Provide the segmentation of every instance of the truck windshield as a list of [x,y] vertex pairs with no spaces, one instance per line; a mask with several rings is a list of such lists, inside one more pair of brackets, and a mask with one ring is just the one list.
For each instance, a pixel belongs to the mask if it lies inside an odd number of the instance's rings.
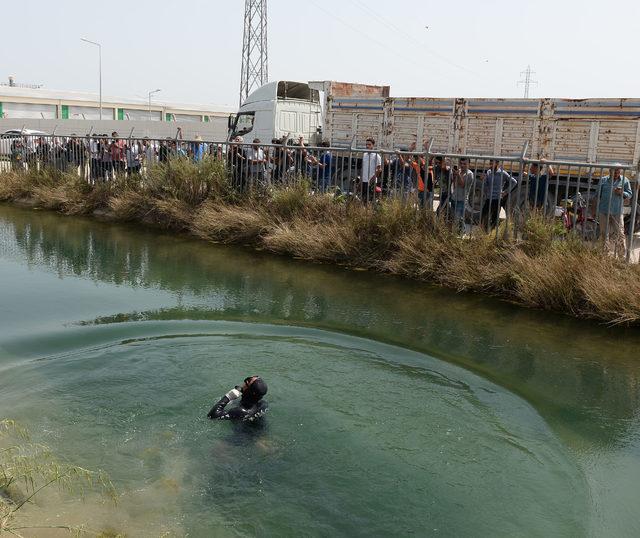
[[236,118],[233,130],[232,137],[241,136],[251,131],[253,127],[255,116],[255,112],[239,113]]

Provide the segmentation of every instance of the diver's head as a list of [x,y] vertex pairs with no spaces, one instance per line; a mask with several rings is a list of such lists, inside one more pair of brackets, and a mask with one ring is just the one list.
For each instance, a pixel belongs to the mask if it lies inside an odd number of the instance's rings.
[[259,376],[252,376],[245,378],[242,388],[243,399],[255,402],[257,402],[265,396],[268,390],[267,385]]

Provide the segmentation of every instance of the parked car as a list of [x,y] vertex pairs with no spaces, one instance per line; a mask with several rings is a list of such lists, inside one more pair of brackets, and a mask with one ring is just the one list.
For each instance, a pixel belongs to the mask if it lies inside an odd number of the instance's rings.
[[0,158],[5,159],[9,159],[11,156],[13,143],[19,138],[24,138],[24,141],[27,146],[35,146],[35,139],[40,136],[48,136],[48,134],[39,130],[27,129],[9,129],[0,135]]

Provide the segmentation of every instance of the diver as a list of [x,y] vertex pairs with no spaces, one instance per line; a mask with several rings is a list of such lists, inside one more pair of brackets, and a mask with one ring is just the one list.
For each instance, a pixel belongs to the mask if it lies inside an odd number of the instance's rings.
[[[246,421],[253,421],[261,417],[268,411],[268,403],[262,399],[267,394],[267,384],[258,376],[251,376],[246,378],[241,386],[237,386],[224,395],[213,407],[206,416],[211,419],[226,419]],[[225,411],[225,408],[230,402],[239,398],[242,398],[237,406]]]

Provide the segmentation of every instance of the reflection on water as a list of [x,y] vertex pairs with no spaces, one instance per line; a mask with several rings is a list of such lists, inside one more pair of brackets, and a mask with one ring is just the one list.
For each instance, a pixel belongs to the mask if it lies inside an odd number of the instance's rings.
[[[297,262],[240,249],[211,245],[186,238],[146,232],[133,227],[106,225],[80,219],[63,218],[47,213],[0,208],[0,260],[50,272],[60,292],[51,300],[11,307],[0,346],[9,357],[46,356],[56,346],[50,338],[25,343],[25,311],[35,319],[63,321],[70,330],[117,327],[119,339],[128,337],[119,322],[136,327],[135,321],[174,322],[181,320],[245,321],[321,328],[403,346],[466,367],[527,400],[566,444],[583,467],[596,507],[590,516],[595,534],[624,535],[640,531],[640,526],[627,499],[636,497],[640,480],[640,446],[638,416],[640,366],[637,361],[640,338],[637,330],[613,328],[520,308],[478,296],[462,295],[398,279]],[[445,379],[436,368],[426,382],[424,364],[415,368],[403,366],[403,379],[418,378],[430,385],[460,383],[460,378]],[[224,455],[237,437],[231,436],[210,449]],[[286,447],[266,444],[265,454],[286,452]],[[519,452],[530,450],[513,438],[510,445]],[[108,286],[109,296],[100,295],[101,286]],[[153,461],[154,453],[142,451],[148,461]],[[65,297],[75,290],[72,306]],[[209,486],[203,486],[203,496],[210,496]],[[395,368],[387,357],[384,368]],[[133,339],[141,335],[131,328]]]
[[602,443],[624,442],[625,428],[638,411],[640,370],[637,359],[640,337],[637,329],[610,328],[555,315],[522,309],[473,295],[458,294],[388,277],[342,271],[232,248],[214,247],[202,242],[77,219],[64,219],[48,213],[38,213],[2,208],[8,219],[0,221],[3,255],[25,260],[31,265],[45,266],[61,276],[70,274],[99,281],[136,287],[157,287],[176,296],[177,306],[146,312],[133,311],[109,316],[102,322],[132,319],[228,319],[293,323],[326,328],[374,338],[424,351],[471,368],[531,400],[546,415],[570,418],[566,427],[587,430],[587,436],[602,436]]

